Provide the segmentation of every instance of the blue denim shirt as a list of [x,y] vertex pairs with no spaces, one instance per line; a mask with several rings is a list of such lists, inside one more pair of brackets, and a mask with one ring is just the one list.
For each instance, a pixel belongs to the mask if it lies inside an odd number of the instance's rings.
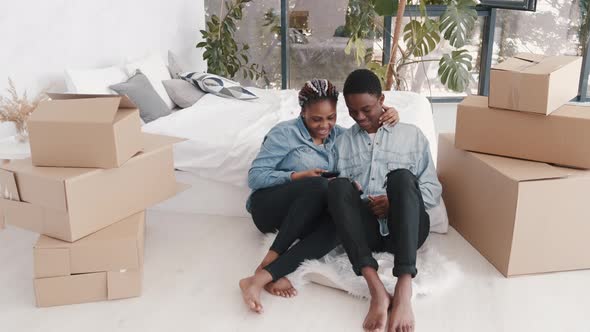
[[[362,198],[367,199],[369,195],[374,196],[385,195],[387,174],[394,170],[402,168],[410,170],[419,180],[419,186],[422,194],[426,209],[433,208],[439,204],[442,191],[442,187],[438,180],[434,164],[431,155],[428,141],[419,128],[410,124],[398,123],[395,127],[383,126],[376,133],[374,143],[366,131],[356,124],[342,134],[336,141],[337,159],[337,169],[341,172],[340,176],[349,178],[356,181],[362,186],[363,192]],[[381,235],[388,235],[386,220],[380,220]]]
[[[282,122],[273,127],[265,137],[260,150],[253,162],[248,174],[248,185],[253,191],[282,184],[291,181],[291,173],[315,168],[319,168],[331,171],[335,170],[336,158],[334,143],[336,138],[346,130],[338,125],[334,127],[323,145],[315,145],[301,117]],[[250,211],[250,198],[246,205],[248,211]]]

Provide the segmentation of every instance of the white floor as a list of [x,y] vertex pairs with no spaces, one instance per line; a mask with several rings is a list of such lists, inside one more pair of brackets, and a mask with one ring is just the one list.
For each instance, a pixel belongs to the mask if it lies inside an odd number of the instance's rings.
[[[164,331],[359,331],[368,303],[338,291],[315,285],[306,285],[295,299],[285,299],[262,295],[266,312],[260,316],[247,311],[241,301],[237,280],[253,270],[259,259],[259,234],[247,218],[224,217],[149,211],[145,256],[144,294],[140,298],[40,309],[35,307],[32,285],[32,247],[37,235],[9,226],[0,233],[0,267],[0,324],[2,331]],[[415,304],[418,331],[590,331],[590,270],[529,276],[505,279],[456,232],[452,231],[446,235],[432,235],[445,255],[454,258],[464,270],[465,276],[461,285],[451,291],[416,299]]]
[[[175,213],[152,210],[148,212],[143,296],[133,299],[40,309],[35,307],[32,283],[32,245],[38,235],[9,226],[0,233],[0,331],[206,331],[359,331],[368,306],[367,302],[348,296],[342,292],[315,285],[305,286],[294,299],[283,299],[264,294],[262,299],[267,311],[261,316],[248,312],[242,303],[237,283],[240,278],[252,272],[260,257],[258,243],[261,237],[248,218],[224,217]],[[561,331],[590,332],[590,270],[529,276],[506,279],[457,233],[452,230],[446,235],[431,235],[443,254],[454,259],[463,268],[464,278],[460,285],[450,291],[416,299],[414,304],[418,331]],[[454,131],[454,105],[436,106],[435,115],[438,131]]]

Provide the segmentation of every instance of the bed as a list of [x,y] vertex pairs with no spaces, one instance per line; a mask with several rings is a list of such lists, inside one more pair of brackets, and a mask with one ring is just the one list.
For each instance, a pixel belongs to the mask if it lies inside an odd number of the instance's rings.
[[[191,107],[179,110],[168,116],[160,118],[143,126],[145,132],[181,137],[188,139],[174,146],[174,158],[178,181],[192,185],[190,189],[174,198],[155,207],[156,209],[180,212],[241,217],[250,218],[245,209],[245,203],[250,191],[247,185],[247,176],[248,170],[259,149],[264,135],[278,122],[294,118],[299,115],[299,109],[296,90],[267,90],[251,88],[261,98],[251,101],[245,101],[220,97],[212,94],[207,94]],[[437,140],[430,102],[426,98],[413,92],[397,91],[387,91],[385,95],[385,104],[396,107],[400,114],[401,122],[413,124],[421,129],[429,141],[433,160],[437,160]],[[444,203],[440,208],[429,212],[433,221],[432,230],[436,232],[446,232],[448,225]],[[338,124],[344,127],[350,127],[355,123],[348,114],[344,101],[341,97],[338,103]]]

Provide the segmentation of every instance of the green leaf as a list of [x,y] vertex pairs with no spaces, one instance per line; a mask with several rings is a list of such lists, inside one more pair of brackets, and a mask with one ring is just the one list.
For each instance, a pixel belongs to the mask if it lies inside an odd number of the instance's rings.
[[354,38],[350,37],[345,48],[345,54],[348,55],[351,53],[352,47],[355,42]]
[[375,4],[374,7],[377,14],[381,16],[395,16],[397,13],[398,8],[399,4],[399,0],[375,0]]
[[472,57],[465,48],[457,51],[452,51],[450,56],[446,53],[440,60],[438,74],[441,80],[441,82],[451,90],[457,92],[464,92],[468,87],[470,76],[470,72],[472,68]]
[[440,36],[436,28],[436,24],[427,19],[423,24],[417,20],[411,20],[404,28],[403,39],[408,49],[412,51],[412,56],[421,57],[427,55],[435,49],[440,41]]
[[466,44],[477,19],[477,12],[474,7],[476,4],[474,0],[458,0],[450,4],[440,18],[440,31],[444,34],[444,38],[449,41],[452,46],[456,48],[461,48]]
[[205,42],[200,42],[195,46],[198,48],[205,48],[208,44]]

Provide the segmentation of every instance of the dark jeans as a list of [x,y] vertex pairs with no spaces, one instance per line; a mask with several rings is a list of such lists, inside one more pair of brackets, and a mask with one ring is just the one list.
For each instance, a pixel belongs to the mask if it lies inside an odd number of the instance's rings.
[[353,270],[357,275],[361,275],[361,269],[368,266],[378,270],[378,262],[372,257],[372,252],[388,252],[394,254],[394,262],[393,275],[397,277],[403,274],[411,274],[413,278],[417,274],[416,263],[417,250],[425,241],[429,233],[430,220],[425,208],[417,178],[407,169],[399,169],[388,173],[387,178],[387,194],[389,203],[388,226],[391,233],[385,237],[380,235],[377,218],[372,212],[367,203],[360,198],[359,192],[349,179],[341,178],[331,181],[329,185],[328,196],[329,211],[335,223],[337,232],[353,266]]
[[[275,261],[265,267],[275,281],[292,272],[306,259],[319,259],[336,247],[339,242],[334,225],[327,211],[327,198],[328,182],[326,178],[318,177],[303,179],[256,191],[251,196],[250,208],[254,223],[262,233],[266,233],[278,231],[277,237],[269,249],[277,252],[280,256]],[[300,240],[293,247],[289,248],[298,238]]]

